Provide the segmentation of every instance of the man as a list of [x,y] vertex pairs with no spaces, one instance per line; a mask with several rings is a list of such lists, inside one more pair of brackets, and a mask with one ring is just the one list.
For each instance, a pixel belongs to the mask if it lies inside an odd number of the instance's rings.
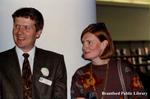
[[[58,54],[53,52],[44,50],[36,47],[35,45],[36,39],[38,39],[41,35],[44,23],[43,17],[42,15],[37,9],[33,8],[21,8],[14,12],[12,16],[13,18],[13,38],[16,45],[15,47],[9,50],[0,53],[0,99],[67,99],[67,77],[65,64],[64,60],[63,55]],[[21,55],[25,53],[24,57]],[[27,56],[28,58],[25,57]]]

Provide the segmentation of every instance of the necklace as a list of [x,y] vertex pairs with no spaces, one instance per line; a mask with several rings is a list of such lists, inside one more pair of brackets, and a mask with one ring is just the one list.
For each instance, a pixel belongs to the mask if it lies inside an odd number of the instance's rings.
[[[106,75],[105,77],[104,86],[102,91],[106,91],[107,81],[108,83],[108,77],[109,67],[109,63],[107,63],[106,72],[105,76]],[[97,90],[95,84],[93,84],[93,89],[96,95],[96,98],[99,99],[100,99],[98,95]],[[93,72],[92,63],[91,66],[91,76],[93,79]],[[102,94],[101,99],[104,99],[104,96]]]

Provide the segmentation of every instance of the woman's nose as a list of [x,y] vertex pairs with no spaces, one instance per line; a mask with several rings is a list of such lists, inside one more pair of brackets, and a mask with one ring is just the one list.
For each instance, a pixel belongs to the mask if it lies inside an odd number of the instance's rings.
[[83,51],[87,50],[88,46],[87,44],[83,44],[82,49]]

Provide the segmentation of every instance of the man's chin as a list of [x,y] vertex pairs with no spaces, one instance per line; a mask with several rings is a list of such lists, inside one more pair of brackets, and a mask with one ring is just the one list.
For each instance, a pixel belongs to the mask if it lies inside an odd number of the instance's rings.
[[24,45],[20,44],[15,44],[18,45],[16,46],[20,48],[24,48]]
[[25,46],[20,44],[16,44],[17,47],[21,49],[24,49],[25,47]]

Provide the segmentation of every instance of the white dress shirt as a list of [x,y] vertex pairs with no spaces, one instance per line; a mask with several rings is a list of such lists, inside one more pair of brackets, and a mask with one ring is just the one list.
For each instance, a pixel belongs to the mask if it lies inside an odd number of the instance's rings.
[[29,58],[28,58],[30,66],[32,67],[30,67],[31,69],[32,74],[33,72],[33,66],[34,62],[35,50],[35,46],[28,52],[23,52],[20,48],[16,46],[16,50],[19,62],[21,73],[22,75],[22,69],[24,60],[23,53],[28,53],[29,54]]

